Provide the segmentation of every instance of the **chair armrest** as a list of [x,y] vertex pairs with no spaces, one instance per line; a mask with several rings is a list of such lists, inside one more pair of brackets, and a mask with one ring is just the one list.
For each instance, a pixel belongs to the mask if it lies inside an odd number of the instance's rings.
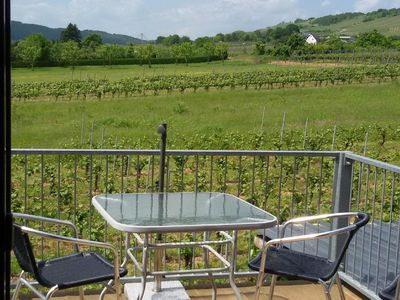
[[114,254],[118,255],[117,249],[111,244],[107,243],[89,240],[64,236],[45,232],[28,227],[24,226],[21,226],[22,231],[26,233],[35,235],[64,242],[73,244],[89,246],[101,248],[104,248],[112,250]]
[[[357,216],[357,212],[345,212],[343,213],[338,213],[324,214],[313,216],[309,216],[294,218],[289,220],[282,224],[282,227],[280,233],[280,238],[283,238],[287,227],[289,225],[303,223],[320,220],[332,218],[350,217],[354,217]],[[306,236],[308,235],[304,235],[302,236]]]
[[271,245],[277,245],[288,244],[301,241],[314,240],[325,238],[343,233],[351,230],[355,227],[357,226],[354,225],[348,225],[350,226],[329,231],[318,233],[302,235],[289,237],[279,238],[271,240],[265,243],[265,245],[262,250],[262,251],[266,253],[268,249]]
[[76,239],[78,236],[78,232],[77,227],[73,223],[69,221],[51,218],[41,216],[37,216],[28,214],[18,213],[12,213],[13,217],[28,220],[43,222],[57,224],[67,226],[71,228],[72,228],[74,236]]

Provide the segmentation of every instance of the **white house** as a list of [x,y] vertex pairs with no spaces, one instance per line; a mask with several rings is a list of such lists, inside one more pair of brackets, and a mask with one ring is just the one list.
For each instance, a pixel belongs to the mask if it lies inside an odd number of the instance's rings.
[[306,43],[309,44],[316,45],[319,41],[320,40],[319,37],[310,33],[306,39]]

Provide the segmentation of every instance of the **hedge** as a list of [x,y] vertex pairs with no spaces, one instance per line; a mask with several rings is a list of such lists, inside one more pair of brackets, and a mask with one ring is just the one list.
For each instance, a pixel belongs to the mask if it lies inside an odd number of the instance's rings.
[[[142,60],[137,58],[120,58],[112,61],[110,65],[147,65],[147,61]],[[76,66],[104,66],[110,64],[102,59],[81,59],[77,61]],[[218,56],[213,56],[209,57],[203,56],[196,57],[192,57],[188,59],[188,63],[198,63],[212,61],[217,61],[222,59]],[[151,64],[176,64],[176,59],[174,58],[151,58]],[[35,64],[35,67],[45,67],[66,66],[65,64],[61,64],[53,61],[40,61]],[[12,67],[16,68],[19,67],[27,67],[27,65],[20,61],[12,61]],[[178,59],[178,63],[186,63],[183,58]]]

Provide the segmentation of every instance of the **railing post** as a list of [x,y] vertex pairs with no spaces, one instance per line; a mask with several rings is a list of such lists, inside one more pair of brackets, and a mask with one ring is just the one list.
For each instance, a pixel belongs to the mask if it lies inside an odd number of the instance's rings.
[[[332,211],[333,213],[346,212],[350,211],[351,207],[353,165],[351,161],[346,160],[346,155],[343,151],[335,160],[335,167],[333,188]],[[345,237],[341,236],[337,236],[339,237],[332,239],[330,254],[331,258],[334,259],[336,255],[342,248],[344,244]],[[344,227],[348,225],[348,221],[344,218],[334,219],[333,224],[333,229]]]

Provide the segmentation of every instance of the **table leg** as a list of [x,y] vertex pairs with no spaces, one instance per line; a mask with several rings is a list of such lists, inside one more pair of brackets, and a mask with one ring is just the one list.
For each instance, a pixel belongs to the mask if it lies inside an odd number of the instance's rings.
[[[217,294],[217,290],[212,273],[213,272],[208,272],[208,276],[211,282],[212,288],[212,300],[216,300]],[[203,248],[204,254],[204,260],[205,266],[208,270],[209,266],[209,251],[205,248]],[[204,241],[207,241],[208,239],[208,232],[204,232]]]
[[141,292],[138,296],[137,298],[138,300],[142,300],[144,295],[147,281],[147,267],[148,261],[147,263],[148,240],[149,238],[147,233],[146,232],[144,239],[143,249],[142,254],[142,276],[141,281],[142,287]]
[[231,287],[235,295],[238,300],[242,300],[242,298],[238,289],[236,285],[234,280],[235,274],[236,265],[237,247],[237,231],[233,231],[232,244],[231,262],[230,266],[229,279]]
[[[162,269],[162,264],[163,250],[162,248],[159,248],[155,249],[155,256],[154,267],[155,271],[161,271]],[[156,292],[160,292],[161,290],[161,284],[162,276],[160,275],[155,275],[154,282],[154,286],[153,290]],[[161,243],[162,241],[162,236],[161,234],[157,234],[156,243]]]

